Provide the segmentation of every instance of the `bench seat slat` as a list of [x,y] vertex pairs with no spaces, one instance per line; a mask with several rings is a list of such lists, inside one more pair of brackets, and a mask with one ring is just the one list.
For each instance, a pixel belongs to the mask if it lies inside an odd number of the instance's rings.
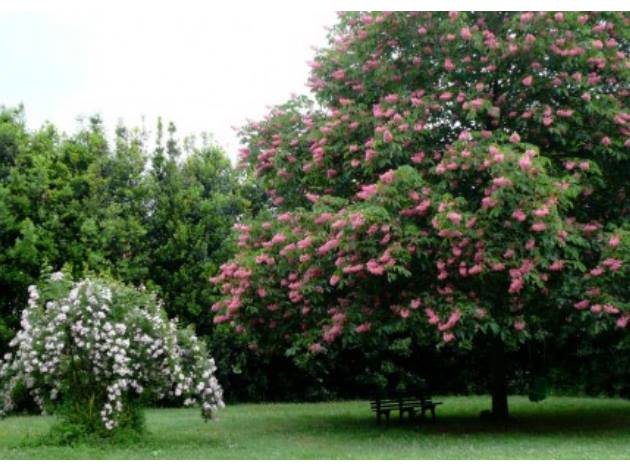
[[[400,400],[409,400],[426,399],[430,399],[430,396],[405,396],[407,397],[395,398],[384,398],[380,399],[381,402],[385,402],[392,401],[390,402],[396,401],[396,402]],[[374,399],[370,402],[375,402],[379,401],[379,399]]]
[[[435,405],[435,403],[429,402],[410,402],[408,403],[404,403],[403,402],[402,407],[415,407],[422,406]],[[370,407],[379,408],[397,408],[401,406],[401,405],[397,403],[395,404],[389,404],[373,405]]]
[[[428,399],[422,400],[417,399],[413,400],[402,401],[403,406],[406,405],[411,405],[432,404],[437,404],[433,401]],[[372,401],[370,403],[371,406],[379,406],[383,407],[390,406],[400,406],[401,402],[397,401],[382,401],[378,402]],[[443,402],[439,402],[440,405]]]

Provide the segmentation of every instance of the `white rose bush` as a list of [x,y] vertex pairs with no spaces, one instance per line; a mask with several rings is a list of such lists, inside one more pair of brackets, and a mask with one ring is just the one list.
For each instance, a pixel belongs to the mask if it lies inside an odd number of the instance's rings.
[[181,399],[185,406],[200,405],[203,419],[212,419],[223,406],[222,390],[215,376],[216,367],[205,346],[190,328],[178,328],[176,321],[168,319],[157,299],[153,294],[114,282],[95,278],[72,282],[61,273],[53,273],[40,287],[30,286],[27,306],[22,312],[21,329],[11,343],[15,351],[5,354],[0,364],[0,416],[4,416],[15,408],[13,396],[19,385],[25,387],[44,413],[56,413],[67,423],[80,426],[83,432],[105,435],[124,429],[142,430],[141,407],[157,399],[168,398]]

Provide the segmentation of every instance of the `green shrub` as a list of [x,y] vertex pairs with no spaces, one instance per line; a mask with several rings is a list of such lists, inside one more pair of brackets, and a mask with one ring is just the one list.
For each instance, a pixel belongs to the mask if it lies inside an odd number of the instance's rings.
[[10,344],[18,349],[14,354],[6,354],[0,368],[0,416],[16,408],[14,400],[21,384],[25,385],[43,413],[50,412],[61,416],[64,433],[72,437],[85,434],[109,435],[115,430],[143,430],[141,406],[167,396],[182,399],[185,405],[200,404],[203,418],[211,419],[223,405],[221,388],[214,375],[216,367],[213,359],[208,357],[205,345],[199,341],[192,330],[178,328],[176,322],[168,320],[158,300],[150,293],[113,282],[97,279],[87,279],[74,283],[65,278],[62,273],[55,273],[39,288],[30,286],[28,304],[22,314],[22,328]]

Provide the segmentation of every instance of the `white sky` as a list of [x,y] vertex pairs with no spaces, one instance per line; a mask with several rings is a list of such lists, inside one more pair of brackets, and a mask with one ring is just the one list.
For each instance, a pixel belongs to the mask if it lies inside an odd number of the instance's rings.
[[139,125],[143,116],[149,129],[153,128],[157,116],[174,121],[181,135],[208,131],[234,157],[239,144],[232,126],[242,126],[248,118],[260,118],[266,113],[267,107],[287,100],[292,93],[305,93],[309,69],[306,63],[313,55],[312,47],[325,45],[326,27],[335,23],[336,15],[333,10],[301,9],[267,10],[246,8],[216,9],[218,3],[183,1],[164,3],[127,2],[124,6],[110,1],[89,7],[83,2],[58,1],[52,2],[0,2],[0,104],[10,106],[25,104],[28,126],[38,128],[46,119],[68,132],[77,128],[77,116],[101,113],[110,132],[120,118],[128,125]]
[[[312,46],[325,45],[326,27],[336,23],[335,9],[378,9],[374,2],[296,0],[282,4],[270,2],[160,0],[0,0],[0,105],[12,106],[24,103],[28,125],[34,129],[47,120],[70,133],[77,128],[77,117],[101,113],[110,132],[121,118],[129,126],[140,125],[143,116],[148,129],[153,129],[157,115],[176,123],[181,136],[192,133],[211,132],[233,159],[239,146],[233,126],[242,126],[248,118],[257,119],[266,114],[267,106],[282,103],[293,93],[307,93],[308,62],[313,56]],[[494,6],[485,0],[469,2],[448,2],[451,9],[491,9],[506,6],[503,1]],[[431,2],[394,2],[402,9],[431,9],[437,5]],[[529,0],[523,7],[567,7]],[[570,0],[571,7],[584,6],[580,0]],[[392,8],[392,2],[380,2]]]

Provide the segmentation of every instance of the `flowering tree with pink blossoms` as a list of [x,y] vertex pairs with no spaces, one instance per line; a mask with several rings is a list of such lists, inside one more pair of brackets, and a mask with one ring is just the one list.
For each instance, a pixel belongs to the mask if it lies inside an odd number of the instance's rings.
[[494,417],[508,416],[505,353],[532,338],[543,339],[562,329],[625,330],[630,317],[630,237],[628,188],[630,181],[630,17],[623,13],[582,13],[344,12],[312,64],[310,86],[317,101],[299,97],[273,109],[264,120],[244,126],[241,159],[266,189],[273,206],[254,221],[237,225],[239,252],[211,281],[223,290],[224,298],[214,305],[215,323],[227,323],[251,336],[255,347],[281,347],[314,359],[345,340],[383,339],[394,330],[410,331],[438,348],[454,344],[466,349],[492,349],[492,361],[488,367]]

